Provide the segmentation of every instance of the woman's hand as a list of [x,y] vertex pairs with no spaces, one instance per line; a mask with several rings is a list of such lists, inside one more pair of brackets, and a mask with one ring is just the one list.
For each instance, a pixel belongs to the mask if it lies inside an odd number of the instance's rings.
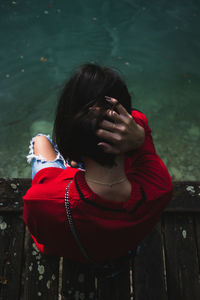
[[117,107],[118,114],[115,110],[108,110],[107,113],[108,116],[112,121],[103,120],[100,125],[100,129],[97,130],[97,134],[100,139],[104,140],[104,142],[101,142],[97,145],[100,147],[107,153],[118,154],[123,154],[138,148],[142,146],[145,136],[144,128],[139,125],[135,122],[133,118],[119,102],[115,98],[106,97],[106,100],[113,104],[113,107]]

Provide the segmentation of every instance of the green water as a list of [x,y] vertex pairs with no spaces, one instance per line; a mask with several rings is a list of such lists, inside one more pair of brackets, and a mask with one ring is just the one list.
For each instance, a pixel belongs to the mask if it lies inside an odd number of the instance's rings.
[[109,0],[39,1],[16,1],[0,1],[0,39],[1,43],[0,52],[0,99],[1,103],[0,118],[0,136],[1,140],[0,155],[0,177],[30,177],[32,171],[26,162],[26,157],[30,138],[38,132],[51,133],[55,107],[61,88],[71,71],[82,63],[87,62],[95,62],[120,69],[133,97],[132,102],[134,106],[141,110],[146,114],[150,124],[158,153],[166,164],[174,180],[200,180],[200,166],[199,152],[200,142],[200,119],[199,115],[200,103],[200,1],[191,0],[169,1],[145,1],[123,0],[119,1]]

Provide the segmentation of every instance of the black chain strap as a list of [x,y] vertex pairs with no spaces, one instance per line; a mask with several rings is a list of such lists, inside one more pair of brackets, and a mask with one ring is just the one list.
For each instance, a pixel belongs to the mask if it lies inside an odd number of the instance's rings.
[[69,200],[69,188],[72,181],[70,181],[66,189],[65,198],[65,204],[67,216],[69,223],[70,228],[73,235],[75,239],[75,240],[79,247],[83,255],[89,262],[93,264],[97,264],[96,262],[89,257],[80,240],[76,232],[73,221],[71,213],[70,205]]
[[73,221],[71,213],[70,205],[69,200],[69,187],[72,182],[71,180],[67,186],[65,196],[65,204],[67,216],[71,232],[84,257],[86,258],[91,265],[92,269],[96,271],[97,273],[105,278],[108,278],[113,277],[117,275],[126,268],[127,264],[129,264],[129,260],[135,256],[135,252],[136,248],[131,251],[129,251],[127,255],[118,259],[115,259],[104,264],[101,264],[94,261],[94,260],[90,258],[82,244],[76,232]]

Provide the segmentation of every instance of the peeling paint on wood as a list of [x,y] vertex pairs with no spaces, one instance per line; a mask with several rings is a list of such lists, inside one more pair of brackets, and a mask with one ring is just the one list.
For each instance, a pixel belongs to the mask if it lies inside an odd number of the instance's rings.
[[7,223],[4,221],[0,223],[0,228],[1,230],[5,230],[7,227]]
[[186,230],[183,230],[182,233],[183,238],[185,239],[187,237],[187,233]]
[[47,288],[50,289],[51,281],[49,279],[46,284]]
[[13,183],[11,183],[12,190],[13,189],[17,189],[17,185]]
[[45,270],[45,269],[43,265],[38,265],[38,270],[39,274],[44,274]]

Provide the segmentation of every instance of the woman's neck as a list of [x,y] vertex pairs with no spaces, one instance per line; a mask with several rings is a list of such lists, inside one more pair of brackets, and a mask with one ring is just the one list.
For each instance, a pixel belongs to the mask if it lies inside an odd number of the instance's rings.
[[124,169],[124,157],[119,155],[116,159],[116,161],[115,165],[111,167],[103,166],[93,160],[87,157],[84,161],[86,172],[85,171],[86,178],[95,180],[101,182],[108,183],[112,182],[117,181],[125,177],[126,177]]
[[86,170],[85,175],[85,179],[88,185],[93,192],[105,199],[114,201],[119,202],[127,202],[130,197],[131,191],[131,185],[126,176],[124,168],[124,156],[119,156],[116,160],[116,164],[112,167],[106,167],[99,164],[93,160],[89,159],[89,158],[84,160],[85,168]]

